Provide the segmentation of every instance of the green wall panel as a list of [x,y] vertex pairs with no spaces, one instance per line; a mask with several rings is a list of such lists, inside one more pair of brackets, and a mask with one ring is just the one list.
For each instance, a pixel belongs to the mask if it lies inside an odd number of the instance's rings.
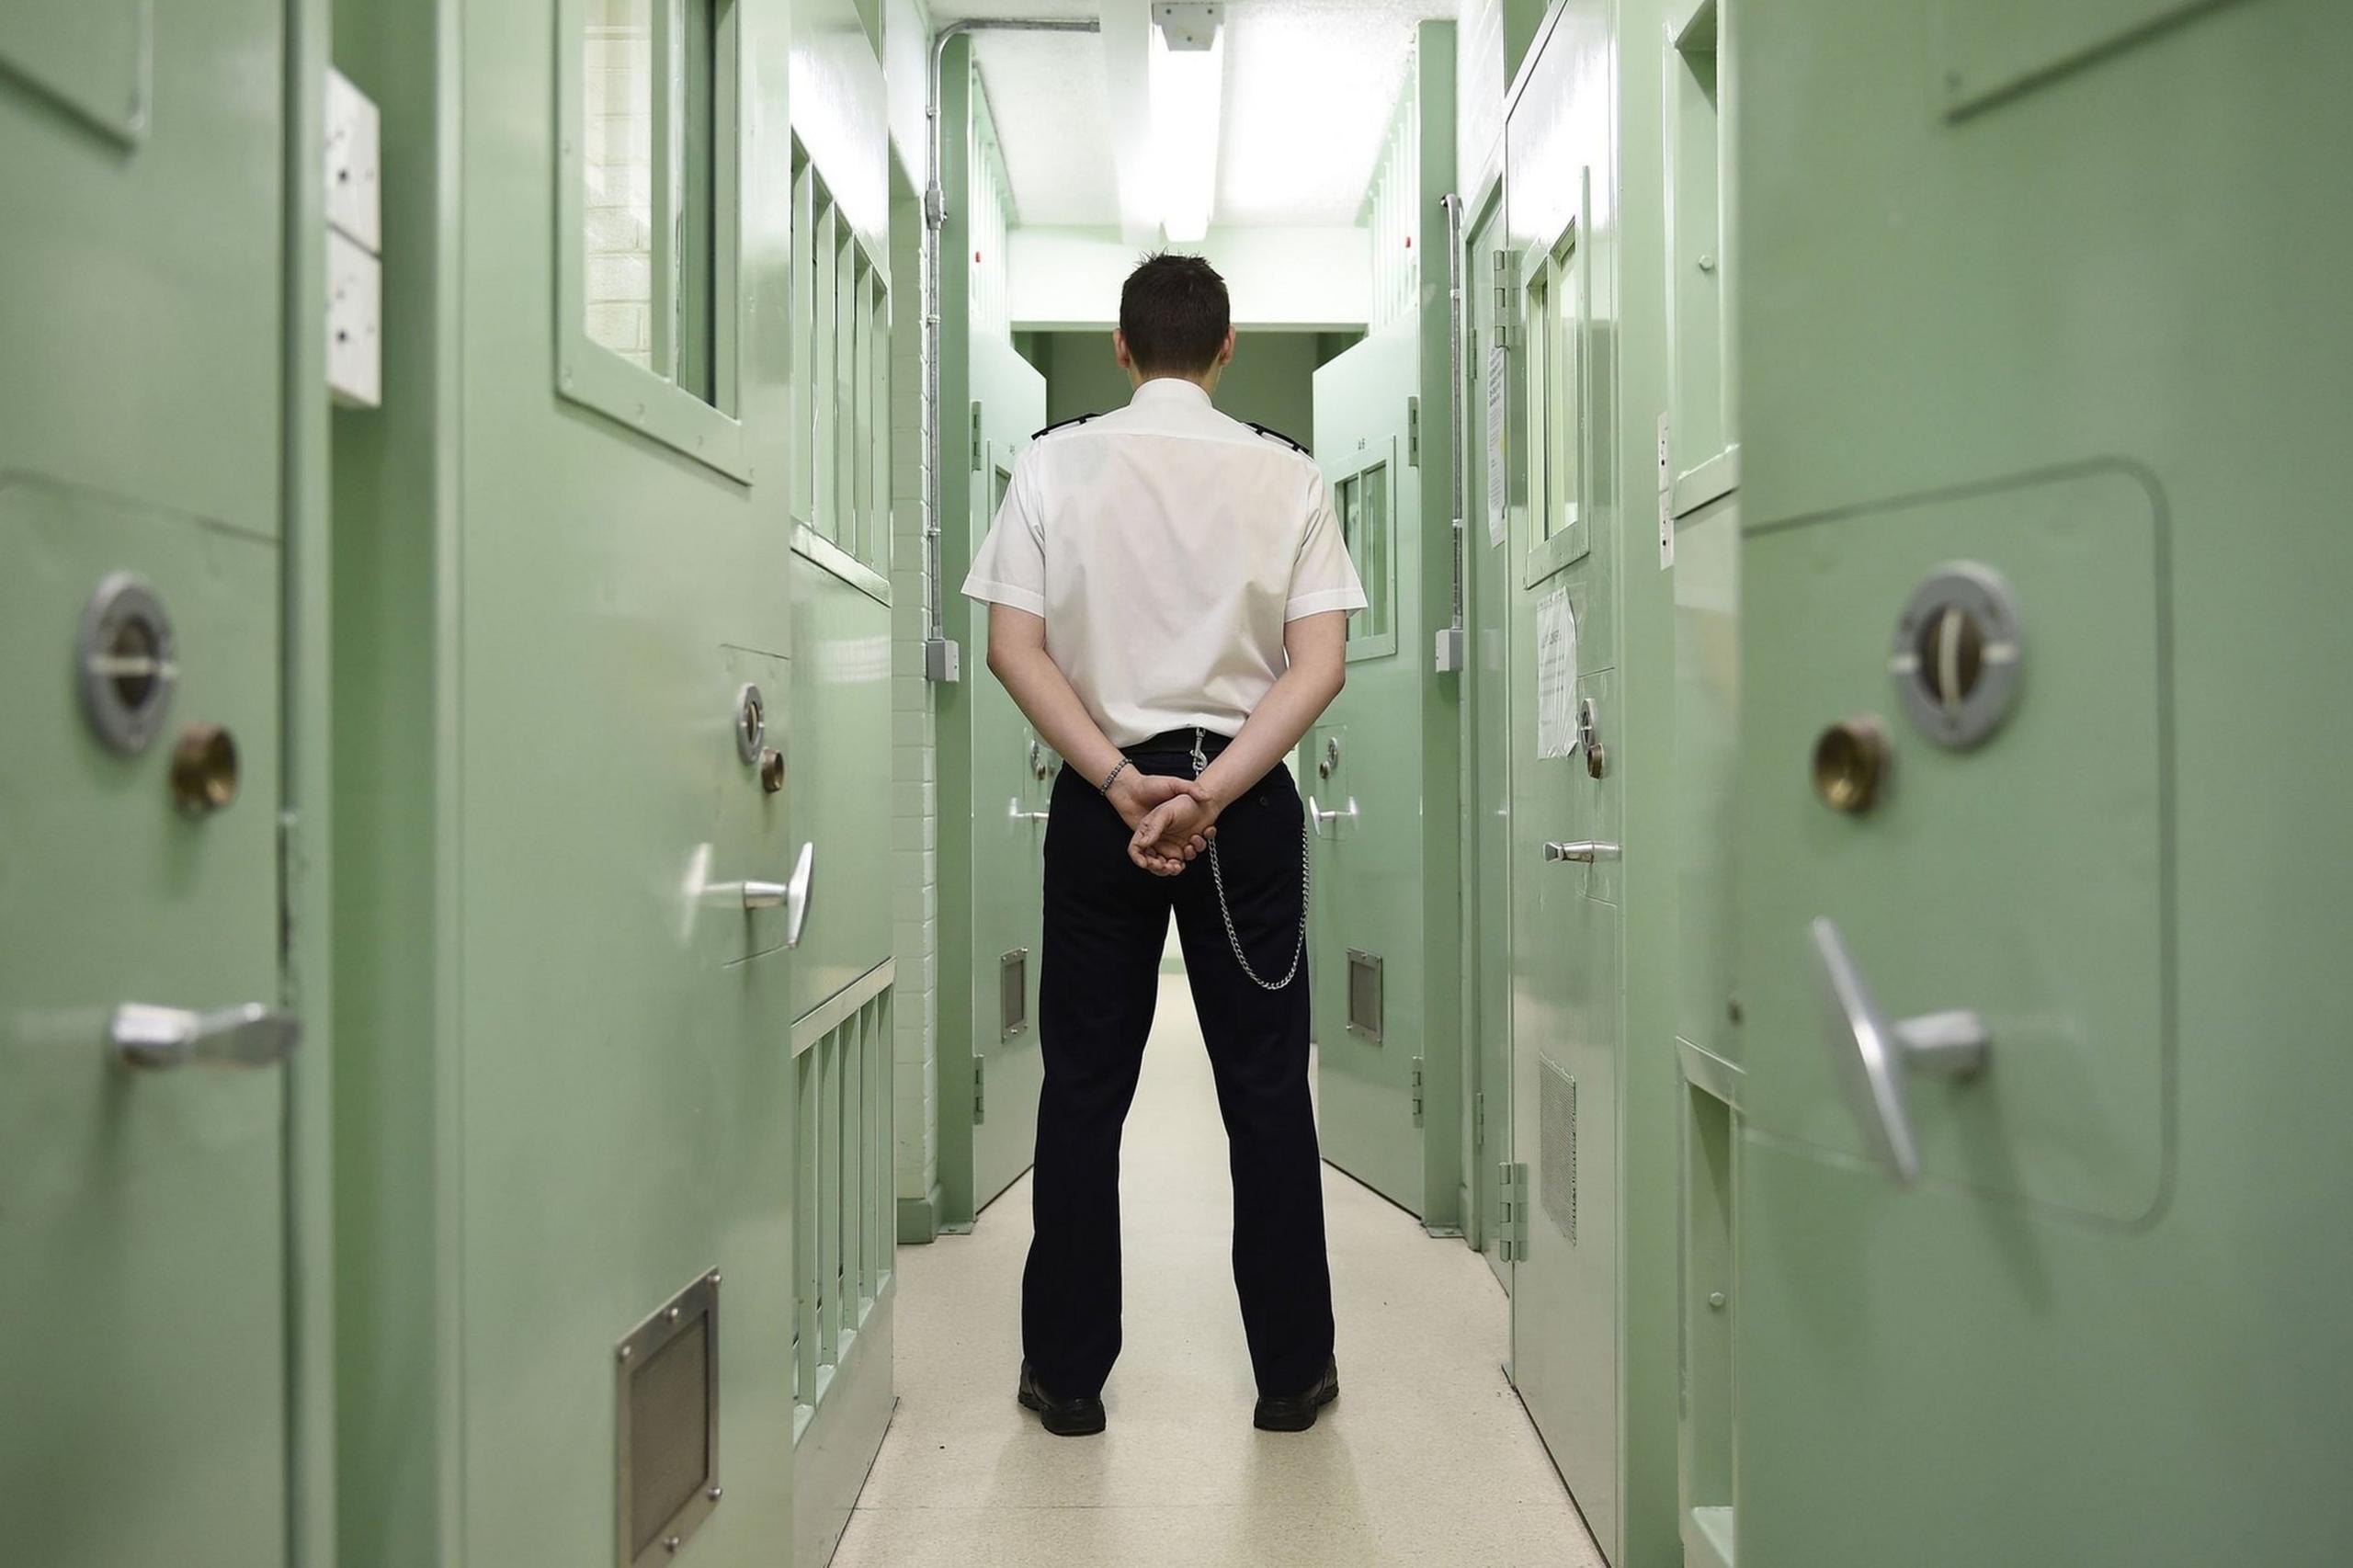
[[[1322,811],[1344,813],[1320,823],[1310,847],[1315,881],[1309,945],[1324,1157],[1417,1214],[1432,1232],[1458,1233],[1464,1222],[1460,839],[1460,677],[1434,670],[1434,633],[1451,623],[1453,578],[1447,293],[1440,259],[1411,262],[1385,275],[1396,317],[1315,369],[1313,447],[1373,604],[1351,620],[1347,686],[1301,747],[1301,789]],[[1402,227],[1399,255],[1443,259],[1448,225],[1441,199],[1453,182],[1454,27],[1433,21],[1417,28],[1414,62],[1366,203],[1366,217]],[[1350,951],[1375,956],[1381,971],[1381,1035],[1349,1024]]]
[[[2334,1473],[2348,1441],[2341,1231],[2346,1059],[2332,1049],[2345,1014],[2345,739],[2295,674],[2340,668],[2350,652],[2336,602],[2353,568],[2327,463],[2353,385],[2337,286],[2307,260],[2344,243],[2345,212],[2311,181],[2353,130],[2334,62],[2353,40],[2353,15],[2320,2],[2226,6],[2143,33],[2173,8],[2097,3],[1977,9],[1964,39],[1961,7],[1815,0],[1733,38],[1741,81],[1742,687],[1735,949],[1754,1120],[1739,1146],[1738,1553],[1745,1566],[2334,1560],[2353,1519]],[[1909,1190],[1868,1161],[1827,1067],[1828,1021],[1810,984],[1807,922],[1836,916],[1890,1016],[1975,1007],[1994,1036],[1986,1072],[1966,1085],[1913,1076],[1911,1106],[1927,1168]],[[2024,621],[2021,698],[2006,724],[1973,751],[1938,749],[1899,710],[1885,664],[1902,597],[1929,565],[1978,558],[2012,579]],[[1835,820],[1803,786],[1810,737],[1859,704],[1889,720],[1894,785],[1870,815]],[[1955,105],[1920,72],[1976,51],[1958,90],[2016,77],[2010,90]],[[2146,214],[2191,190],[2198,221],[2152,245]]]
[[[768,1561],[792,1532],[793,955],[780,950],[785,912],[742,908],[741,881],[779,879],[825,810],[763,793],[731,730],[737,686],[761,684],[772,734],[794,734],[798,657],[824,662],[841,631],[822,604],[797,637],[789,515],[790,337],[785,312],[751,312],[738,392],[748,484],[556,394],[554,51],[572,48],[554,5],[427,9],[346,0],[337,16],[339,46],[385,115],[385,408],[339,418],[336,442],[338,899],[337,1022],[355,1044],[337,1094],[341,1560],[348,1564],[608,1562],[614,1557],[615,1342],[704,1270],[720,1270],[720,1471],[726,1492],[688,1548],[714,1562]],[[745,114],[735,152],[748,193],[789,188],[790,36],[783,6],[737,0]],[[756,297],[784,295],[790,205],[749,199],[740,217],[741,279]]]
[[[1044,788],[1030,762],[1033,733],[987,665],[987,608],[958,592],[993,516],[999,481],[1030,435],[1046,423],[1046,379],[1017,351],[1002,316],[1002,245],[979,244],[974,235],[999,233],[1010,203],[967,37],[949,42],[943,73],[944,188],[955,193],[939,243],[948,259],[983,252],[982,262],[944,267],[940,305],[941,550],[947,633],[962,646],[962,680],[938,687],[940,952],[938,1117],[941,1230],[962,1229],[1030,1165],[1041,1065],[1035,1026],[1044,824],[1022,813],[1045,810]],[[1009,1031],[1000,994],[1002,964],[1010,954],[1026,953],[1020,981],[1028,1025]],[[986,1085],[975,1116],[975,1067]]]
[[[1514,1377],[1604,1550],[1619,1566],[1683,1562],[1677,1503],[1687,1141],[1695,1133],[1675,1046],[1677,996],[1691,963],[1678,906],[1684,862],[1675,575],[1660,568],[1656,432],[1675,396],[1677,335],[1670,310],[1667,41],[1689,24],[1688,5],[1607,6],[1567,0],[1552,8],[1519,74],[1506,127],[1504,225],[1481,265],[1505,251],[1513,300],[1509,541],[1500,552],[1509,677],[1498,684],[1508,706],[1511,1049],[1516,1060],[1510,1158],[1529,1169],[1530,1242],[1513,1270]],[[1540,597],[1563,588],[1577,620],[1577,697],[1593,701],[1599,778],[1584,751],[1563,760],[1537,756],[1534,611]],[[1531,408],[1529,321],[1521,288],[1546,256],[1579,349],[1578,373],[1550,411]],[[1541,1202],[1547,1162],[1568,1162],[1557,1119],[1548,1132],[1543,1090],[1555,1072],[1576,1078],[1574,1242]],[[1541,441],[1576,463],[1576,501],[1582,545],[1539,540],[1533,522]],[[1548,865],[1544,843],[1588,839],[1620,847],[1621,858]]]
[[[254,0],[179,6],[162,29],[145,6],[94,6],[69,18],[19,6],[0,32],[0,203],[7,210],[0,413],[0,713],[17,740],[0,767],[0,1293],[10,1341],[0,1356],[0,1527],[13,1549],[101,1567],[180,1559],[283,1563],[319,1543],[316,1488],[328,1462],[318,1364],[319,1096],[330,1054],[321,976],[295,974],[284,919],[316,915],[315,841],[297,828],[280,850],[282,812],[317,780],[316,687],[289,690],[286,670],[315,652],[317,578],[290,569],[294,540],[315,561],[319,387],[304,406],[285,378],[317,366],[318,329],[286,330],[288,312],[318,293],[288,269],[319,255],[313,230],[288,238],[288,208],[317,222],[317,201],[287,185],[315,166],[287,115],[317,96],[315,12]],[[129,756],[102,746],[85,722],[74,676],[83,609],[104,577],[128,570],[147,581],[173,623],[177,682],[149,748]],[[288,1065],[130,1072],[108,1062],[106,1025],[122,1002],[193,1009],[315,1003],[297,1074]],[[237,798],[201,820],[174,811],[167,775],[185,725],[224,725],[240,753]]]

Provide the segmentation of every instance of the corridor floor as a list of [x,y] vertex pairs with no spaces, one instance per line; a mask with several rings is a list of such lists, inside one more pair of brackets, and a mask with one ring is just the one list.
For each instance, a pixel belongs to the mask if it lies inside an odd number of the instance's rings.
[[1229,1563],[1280,1568],[1598,1568],[1601,1561],[1500,1369],[1506,1351],[1506,1299],[1484,1263],[1458,1241],[1428,1238],[1410,1216],[1328,1166],[1324,1181],[1343,1394],[1308,1434],[1261,1434],[1249,1426],[1253,1389],[1229,1272],[1230,1187],[1212,1084],[1182,975],[1164,975],[1157,1021],[1124,1145],[1125,1346],[1105,1394],[1110,1428],[1097,1438],[1052,1437],[1017,1405],[1018,1277],[1030,1232],[1027,1177],[985,1210],[973,1234],[898,1252],[897,1413],[837,1553],[835,1568],[1202,1568]]

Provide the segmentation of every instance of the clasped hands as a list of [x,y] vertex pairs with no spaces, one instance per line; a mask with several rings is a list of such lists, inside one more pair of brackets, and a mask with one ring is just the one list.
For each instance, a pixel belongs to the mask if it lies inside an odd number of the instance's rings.
[[1109,799],[1131,831],[1128,852],[1134,864],[1158,876],[1175,876],[1207,848],[1215,835],[1215,823],[1222,805],[1196,780],[1175,776],[1149,775],[1130,767],[1121,772],[1109,791]]

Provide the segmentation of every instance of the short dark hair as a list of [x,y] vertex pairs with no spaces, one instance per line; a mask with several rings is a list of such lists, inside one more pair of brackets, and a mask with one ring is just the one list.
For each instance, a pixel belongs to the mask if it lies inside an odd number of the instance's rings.
[[1204,258],[1197,256],[1162,252],[1146,255],[1126,279],[1121,291],[1119,325],[1131,361],[1140,372],[1198,375],[1212,368],[1232,325],[1230,301],[1224,279]]

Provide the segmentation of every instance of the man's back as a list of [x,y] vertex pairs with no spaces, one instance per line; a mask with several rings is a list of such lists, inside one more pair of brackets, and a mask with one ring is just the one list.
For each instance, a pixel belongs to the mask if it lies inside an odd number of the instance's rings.
[[1298,447],[1217,412],[1203,389],[1184,379],[1146,380],[1127,407],[1044,432],[1018,460],[1002,513],[972,570],[972,590],[1044,618],[1048,649],[1115,745],[1193,725],[1232,736],[1284,669],[1283,628],[1290,619],[1362,604],[1318,469]]

